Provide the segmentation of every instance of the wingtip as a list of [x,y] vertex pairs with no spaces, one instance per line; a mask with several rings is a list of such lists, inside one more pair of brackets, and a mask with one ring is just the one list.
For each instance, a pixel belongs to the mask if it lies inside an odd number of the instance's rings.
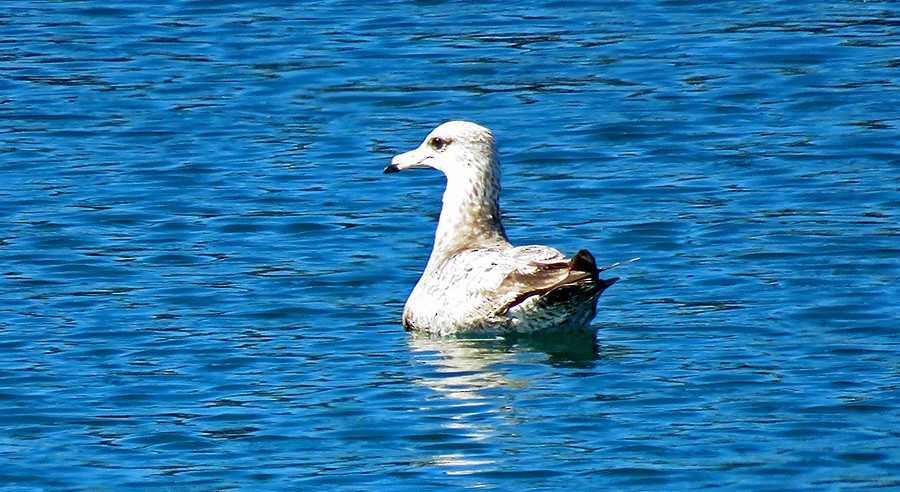
[[570,270],[579,271],[594,273],[598,271],[595,258],[587,249],[581,249],[570,259],[569,264]]

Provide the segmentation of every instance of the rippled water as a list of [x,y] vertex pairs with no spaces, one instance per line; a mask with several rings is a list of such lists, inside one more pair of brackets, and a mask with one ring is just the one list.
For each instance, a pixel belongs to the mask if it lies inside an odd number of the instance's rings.
[[[895,2],[582,2],[548,1],[525,7],[493,2],[386,2],[364,7],[354,3],[6,1],[0,10],[0,481],[12,489],[333,489],[679,490],[700,488],[834,490],[900,487],[900,287],[900,70],[900,10]],[[624,278],[602,297],[596,340],[451,340],[408,335],[399,325],[400,310],[429,253],[443,179],[428,172],[383,176],[380,171],[392,154],[412,148],[435,125],[452,117],[474,120],[494,129],[504,161],[504,214],[513,242],[550,244],[570,253],[587,246],[604,262],[643,257],[617,272]]]

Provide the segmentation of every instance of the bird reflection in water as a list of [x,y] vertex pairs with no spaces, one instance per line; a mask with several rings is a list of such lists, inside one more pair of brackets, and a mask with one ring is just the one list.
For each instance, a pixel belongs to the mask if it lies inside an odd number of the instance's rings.
[[441,396],[446,404],[446,414],[441,416],[446,434],[435,438],[435,443],[431,446],[433,453],[425,463],[445,467],[446,474],[469,474],[483,472],[502,467],[503,463],[498,462],[497,446],[502,445],[506,436],[515,435],[517,425],[528,416],[520,413],[516,409],[517,394],[534,390],[543,383],[530,376],[535,373],[527,367],[534,365],[545,366],[539,373],[546,375],[547,365],[585,368],[592,366],[600,359],[616,355],[599,350],[593,332],[513,338],[503,337],[478,339],[474,338],[442,337],[421,333],[410,333],[408,343],[416,359],[435,369],[417,381]]

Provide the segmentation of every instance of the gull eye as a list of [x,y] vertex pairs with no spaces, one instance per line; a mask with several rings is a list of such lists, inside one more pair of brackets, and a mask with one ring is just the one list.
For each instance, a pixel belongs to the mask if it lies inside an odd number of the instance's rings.
[[449,143],[441,137],[435,137],[430,140],[429,144],[436,150],[441,151]]

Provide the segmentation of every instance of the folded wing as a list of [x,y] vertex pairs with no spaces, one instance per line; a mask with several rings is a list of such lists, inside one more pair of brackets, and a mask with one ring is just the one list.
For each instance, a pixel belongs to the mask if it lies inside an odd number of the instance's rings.
[[518,257],[516,262],[522,266],[509,272],[500,285],[498,291],[509,293],[507,301],[494,311],[493,316],[504,315],[513,307],[531,297],[543,295],[563,286],[580,286],[586,290],[600,292],[618,279],[602,280],[597,276],[599,272],[594,257],[586,250],[582,250],[568,260],[559,252],[551,248],[536,246],[527,246],[520,248],[514,248],[513,253]]

